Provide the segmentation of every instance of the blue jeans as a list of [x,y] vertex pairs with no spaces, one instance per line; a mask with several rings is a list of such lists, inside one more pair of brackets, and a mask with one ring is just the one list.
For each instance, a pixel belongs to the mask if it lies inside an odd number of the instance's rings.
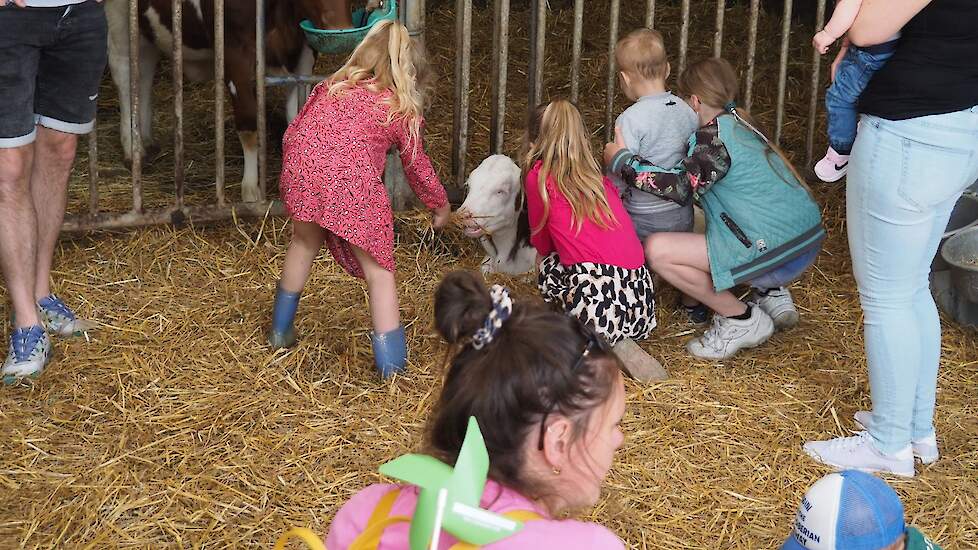
[[864,316],[865,343],[873,408],[873,420],[870,432],[878,448],[889,455],[934,432],[933,419],[941,337],[939,316],[928,285],[929,268],[958,197],[978,176],[978,106],[957,112],[892,122],[865,114],[851,155],[847,186],[847,215],[849,247]]
[[768,272],[761,275],[757,278],[750,281],[749,285],[753,288],[764,291],[784,287],[786,287],[798,279],[808,270],[815,261],[821,250],[821,245],[819,244],[795,258],[784,263]]
[[833,82],[826,92],[825,101],[827,113],[827,128],[829,145],[839,154],[849,154],[856,137],[858,117],[857,109],[859,98],[875,72],[879,70],[894,53],[896,45],[894,40],[890,47],[880,44],[880,51],[875,50],[871,52],[858,47],[850,46],[837,68]]

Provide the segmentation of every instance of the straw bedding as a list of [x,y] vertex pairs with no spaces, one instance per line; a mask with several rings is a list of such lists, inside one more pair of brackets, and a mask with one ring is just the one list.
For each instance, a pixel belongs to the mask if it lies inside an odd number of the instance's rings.
[[[0,547],[267,547],[288,525],[306,525],[324,535],[334,512],[352,493],[379,479],[375,467],[393,456],[416,449],[441,377],[445,347],[432,329],[431,295],[442,274],[455,268],[477,268],[482,250],[455,231],[434,233],[421,213],[400,216],[397,253],[401,302],[411,346],[410,375],[386,385],[373,378],[365,288],[326,256],[317,261],[299,313],[300,346],[290,352],[270,353],[262,342],[289,232],[284,219],[270,218],[207,227],[163,228],[65,237],[56,255],[55,289],[70,303],[104,325],[90,340],[56,341],[57,357],[35,388],[0,389]],[[845,243],[843,191],[839,186],[815,188],[831,236],[815,269],[793,288],[803,320],[801,326],[720,366],[692,360],[681,347],[692,330],[674,310],[675,292],[660,292],[659,327],[645,345],[671,371],[671,380],[646,387],[628,381],[627,440],[608,479],[604,498],[588,517],[609,526],[635,548],[773,548],[787,535],[802,492],[826,470],[808,459],[799,448],[806,439],[846,434],[854,411],[870,406],[859,309]],[[948,548],[978,548],[978,336],[947,322],[945,327],[936,421],[944,458],[912,481],[890,480],[905,501],[908,519]],[[605,22],[588,18],[581,104],[593,131],[602,120]],[[807,95],[807,31],[798,28],[790,73],[786,141],[789,151],[802,152]],[[473,147],[469,169],[487,152],[489,38],[484,32],[473,39]],[[100,121],[105,208],[125,211],[129,196],[109,103]],[[210,127],[188,123],[189,200],[208,201]],[[507,147],[512,152],[522,125],[526,31],[516,14]],[[448,179],[451,80],[444,77],[430,122],[428,142],[441,175]],[[555,14],[558,37],[548,44],[548,90],[555,95],[564,91],[570,12]],[[757,105],[773,106],[775,36],[764,36],[759,56]],[[147,169],[147,203],[167,201],[171,158],[165,144],[159,160]],[[712,6],[697,7],[690,41],[695,58],[709,48],[699,37],[712,35]],[[742,52],[744,9],[728,12],[726,52]],[[188,120],[208,120],[207,89],[188,87]],[[452,37],[428,32],[432,54],[443,67],[451,67]],[[660,4],[658,20],[675,52],[677,7]],[[87,162],[83,154],[73,181],[72,209],[81,207]],[[527,278],[492,277],[525,298],[536,294]],[[448,7],[436,7],[429,16],[429,29],[452,29]],[[641,18],[639,2],[625,2],[625,17]],[[488,29],[488,14],[476,12],[474,28]],[[755,109],[765,123],[773,119],[773,109]],[[777,26],[772,17],[762,19],[762,30]],[[596,0],[594,10],[602,14],[607,2]],[[240,176],[229,169],[229,183]],[[156,119],[168,124],[162,109]]]

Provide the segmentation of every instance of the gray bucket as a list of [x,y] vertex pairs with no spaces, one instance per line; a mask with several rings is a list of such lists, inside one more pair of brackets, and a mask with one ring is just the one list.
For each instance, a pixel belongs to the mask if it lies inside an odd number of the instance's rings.
[[962,231],[948,239],[943,248],[941,254],[949,266],[952,283],[956,291],[961,297],[970,302],[978,303],[978,227],[973,227]]
[[941,252],[945,243],[948,239],[961,232],[972,227],[978,226],[978,195],[967,192],[959,198],[952,212],[945,232],[943,236],[936,255],[931,266],[931,271],[941,271],[949,269],[947,262],[943,258]]

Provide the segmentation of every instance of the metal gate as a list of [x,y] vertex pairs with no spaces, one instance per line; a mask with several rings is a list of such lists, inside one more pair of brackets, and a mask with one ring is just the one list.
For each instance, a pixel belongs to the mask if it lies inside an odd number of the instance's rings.
[[[191,206],[184,203],[185,175],[183,61],[183,0],[172,0],[173,25],[172,78],[174,98],[173,159],[173,202],[166,207],[146,209],[143,205],[142,166],[139,115],[139,17],[137,0],[128,0],[131,115],[132,155],[131,166],[132,208],[124,213],[103,212],[99,207],[97,134],[94,130],[89,138],[89,195],[87,212],[66,215],[64,230],[71,231],[178,223],[191,219],[196,222],[283,213],[280,202],[267,200],[267,125],[265,109],[267,86],[294,85],[300,87],[300,105],[313,86],[324,77],[267,77],[265,65],[265,0],[256,0],[256,59],[259,201],[250,203],[229,201],[225,191],[225,143],[224,24],[225,0],[214,0],[214,109],[216,165],[213,203]],[[466,157],[469,151],[472,41],[472,0],[455,0],[455,33],[456,47],[451,171],[453,184],[461,188],[467,174]],[[493,51],[491,77],[490,153],[502,153],[505,134],[511,10],[509,0],[493,0]],[[544,59],[547,43],[547,0],[532,0],[530,14],[530,59],[527,73],[530,105],[538,103],[544,95]],[[605,140],[611,140],[616,79],[613,51],[619,35],[621,0],[611,0],[609,13],[608,66],[605,88]],[[784,104],[793,0],[784,0],[774,140],[780,142],[784,118]],[[574,0],[570,98],[576,102],[580,93],[582,40],[585,1]],[[750,0],[749,36],[743,94],[746,109],[752,106],[760,0]],[[812,159],[819,98],[820,56],[812,47],[811,90],[807,121],[806,163]],[[413,36],[424,41],[425,0],[402,0],[400,18]],[[682,19],[678,56],[679,72],[685,67],[687,59],[691,0],[681,0]],[[389,162],[385,181],[397,207],[403,202],[405,184],[396,162]],[[719,56],[723,50],[725,8],[727,0],[717,0],[712,53]],[[655,28],[656,0],[645,0],[645,26]],[[826,0],[817,0],[815,28],[821,28]]]

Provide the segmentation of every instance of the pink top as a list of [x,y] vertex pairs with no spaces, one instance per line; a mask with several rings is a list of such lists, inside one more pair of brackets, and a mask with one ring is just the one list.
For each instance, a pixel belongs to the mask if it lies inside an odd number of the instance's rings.
[[[559,548],[563,550],[624,550],[624,544],[614,533],[599,524],[570,520],[541,519],[525,522],[523,529],[514,535],[483,548],[495,550],[538,550],[546,548]],[[387,484],[375,484],[365,488],[351,498],[339,511],[332,522],[326,541],[326,547],[330,550],[345,550],[365,530],[367,522],[382,497],[398,486]],[[543,509],[516,491],[489,480],[486,485],[481,502],[482,508],[498,513],[519,510],[535,512],[544,518],[549,517]],[[404,550],[408,548],[409,523],[398,523],[388,527],[381,539],[378,550]],[[418,497],[418,489],[413,486],[405,486],[392,507],[391,514],[411,517]],[[438,545],[441,550],[450,548],[458,540],[444,532]]]
[[390,91],[372,92],[363,86],[354,87],[334,96],[329,95],[329,82],[323,82],[316,87],[303,108],[287,129],[283,139],[282,169],[280,179],[280,195],[291,217],[296,220],[315,223],[328,230],[327,245],[339,263],[351,274],[363,278],[363,272],[350,247],[354,245],[368,252],[381,266],[390,271],[395,271],[393,215],[383,181],[387,150],[393,145],[398,147],[408,183],[423,203],[432,209],[446,205],[447,197],[420,140],[411,139],[406,121],[398,119],[388,123],[389,106],[383,102],[392,95]]
[[[628,215],[611,180],[605,177],[604,184],[606,197],[617,223],[612,223],[608,229],[602,229],[586,218],[578,232],[574,230],[570,203],[558,190],[555,182],[551,176],[546,185],[550,206],[546,224],[538,233],[531,235],[530,242],[540,255],[546,256],[554,252],[558,254],[561,264],[566,266],[581,263],[592,263],[616,266],[626,269],[636,269],[644,264],[644,251]],[[539,225],[544,209],[538,186],[538,175],[543,162],[538,162],[526,176],[525,187],[528,215],[531,231]]]

